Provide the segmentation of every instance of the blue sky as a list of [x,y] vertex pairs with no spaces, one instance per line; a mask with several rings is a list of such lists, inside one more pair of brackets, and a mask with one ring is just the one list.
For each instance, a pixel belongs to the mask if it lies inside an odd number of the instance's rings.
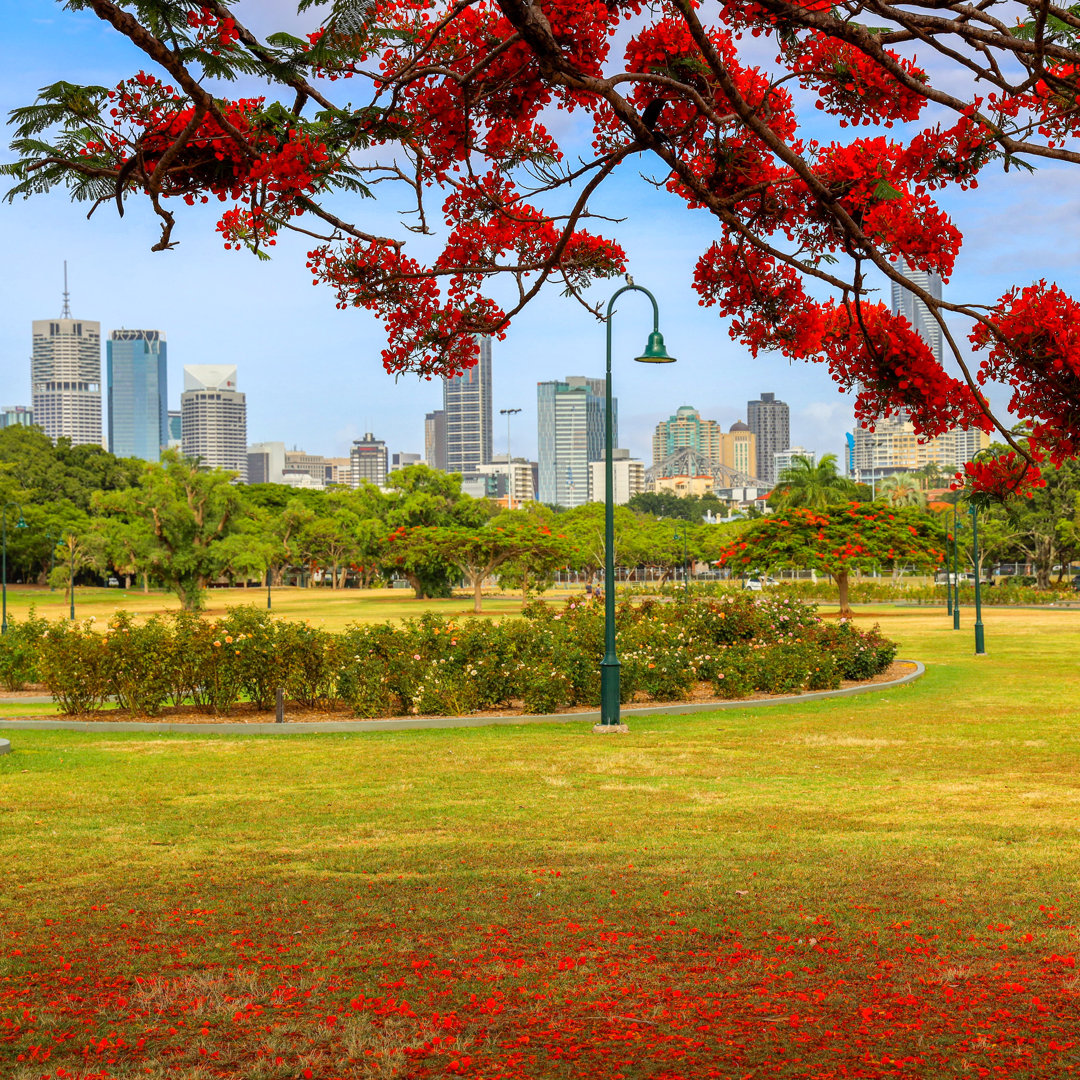
[[[423,413],[441,407],[441,383],[386,375],[379,360],[382,326],[363,311],[336,311],[329,290],[313,288],[304,264],[305,241],[283,236],[270,263],[223,249],[212,228],[220,209],[178,207],[177,249],[153,254],[157,224],[136,199],[122,220],[106,205],[87,222],[85,205],[72,205],[61,191],[0,206],[0,236],[7,270],[0,296],[0,405],[29,404],[30,322],[60,313],[63,259],[68,261],[73,315],[101,321],[103,332],[122,326],[164,330],[169,341],[170,406],[177,408],[185,363],[236,363],[248,403],[249,441],[280,440],[315,453],[346,454],[350,440],[370,429],[395,451],[423,452]],[[595,228],[619,240],[628,252],[635,281],[656,293],[668,350],[680,363],[660,368],[631,364],[651,328],[648,300],[632,295],[621,302],[615,321],[615,391],[620,403],[620,443],[650,463],[652,427],[683,403],[726,425],[745,417],[746,401],[770,390],[791,405],[793,443],[839,455],[852,408],[819,365],[791,365],[775,355],[755,358],[729,339],[725,323],[699,304],[690,286],[694,263],[716,233],[709,216],[686,211],[675,198],[656,191],[626,170],[593,207],[624,222]],[[1080,173],[1047,168],[1036,174],[986,174],[977,192],[951,194],[944,203],[966,238],[947,298],[988,303],[1011,286],[1044,277],[1076,292]],[[39,87],[59,80],[112,85],[143,67],[138,52],[89,12],[69,13],[52,0],[4,0],[0,62],[0,111],[31,103]],[[523,408],[514,421],[513,451],[536,455],[536,382],[573,374],[602,375],[605,329],[578,305],[551,292],[516,319],[505,340],[494,345],[494,408]],[[284,0],[247,0],[236,9],[259,31],[300,25]],[[404,195],[387,194],[341,212],[377,232],[393,229],[389,214],[405,205]],[[495,451],[505,451],[506,430],[496,413]],[[596,288],[594,298],[604,303],[617,284]]]

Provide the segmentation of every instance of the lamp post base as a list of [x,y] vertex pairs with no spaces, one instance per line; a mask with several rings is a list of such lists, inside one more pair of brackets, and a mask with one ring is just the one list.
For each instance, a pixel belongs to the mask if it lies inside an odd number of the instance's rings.
[[601,663],[601,727],[615,727],[620,725],[620,665],[617,659],[611,659],[605,658]]
[[598,734],[609,733],[629,733],[630,730],[628,725],[622,723],[608,724],[600,723],[593,726],[593,732]]

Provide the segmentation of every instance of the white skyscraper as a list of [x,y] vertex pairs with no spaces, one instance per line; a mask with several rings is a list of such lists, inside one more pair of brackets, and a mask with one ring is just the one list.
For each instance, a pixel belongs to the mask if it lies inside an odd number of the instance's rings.
[[[943,344],[940,326],[924,301],[895,281],[891,285],[892,311],[905,317],[928,345],[939,364],[943,364]],[[939,275],[911,267],[900,257],[896,267],[902,275],[937,301],[942,298],[942,282]]]
[[242,482],[247,480],[246,397],[237,388],[237,369],[235,365],[195,365],[184,367],[184,391],[181,396],[182,438],[182,456],[197,459],[205,468],[218,468],[236,472]]
[[478,339],[479,353],[478,363],[460,375],[443,379],[443,407],[445,430],[446,471],[470,475],[492,459],[492,343],[490,337],[482,337]]
[[[540,502],[571,508],[587,503],[590,498],[589,463],[604,458],[606,380],[569,375],[564,381],[538,382],[538,498]],[[617,399],[612,398],[613,426],[612,441],[617,444],[618,434]]]
[[32,321],[33,347],[31,363],[31,389],[34,420],[53,441],[61,437],[68,437],[73,444],[102,444],[101,348],[100,322],[71,318],[65,266],[65,283],[62,312],[58,319]]

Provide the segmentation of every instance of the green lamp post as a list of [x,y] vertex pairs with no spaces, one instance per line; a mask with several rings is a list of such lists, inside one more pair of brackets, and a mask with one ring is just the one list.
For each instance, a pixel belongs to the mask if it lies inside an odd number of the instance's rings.
[[267,609],[272,610],[271,581],[271,569],[268,565],[266,573],[267,603]]
[[605,429],[605,652],[601,665],[601,728],[617,728],[620,723],[620,666],[616,653],[615,614],[614,531],[613,439],[612,380],[612,316],[616,299],[625,292],[638,291],[647,295],[653,307],[653,328],[644,353],[635,358],[640,363],[672,363],[675,359],[667,354],[662,335],[658,329],[659,315],[656,299],[648,290],[634,284],[628,276],[628,283],[613,294],[607,307],[606,351]]
[[975,621],[974,627],[975,637],[975,656],[986,655],[984,628],[981,613],[981,583],[980,560],[978,544],[977,519],[977,508],[971,504],[973,558],[975,577],[974,587]]
[[8,626],[6,604],[7,567],[7,508],[12,508],[18,512],[18,519],[14,527],[22,529],[28,527],[22,515],[21,507],[15,502],[5,502],[0,510],[0,547],[2,547],[2,585],[0,589],[2,593],[2,615],[0,615],[0,633],[6,633]]
[[71,622],[74,622],[76,618],[75,611],[74,572],[75,555],[74,544],[71,540],[69,548],[69,617]]
[[953,554],[954,597],[953,608],[953,630],[960,630],[959,556],[958,538],[959,528],[958,507],[954,502],[954,519],[953,542],[952,548]]
[[945,562],[947,594],[947,617],[951,618],[953,611],[953,599],[952,574],[950,571],[950,561],[948,555],[948,532],[946,538],[946,558]]

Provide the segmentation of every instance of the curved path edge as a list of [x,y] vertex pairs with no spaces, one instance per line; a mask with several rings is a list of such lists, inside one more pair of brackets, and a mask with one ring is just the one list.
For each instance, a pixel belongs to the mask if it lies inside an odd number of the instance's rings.
[[[359,733],[440,728],[456,728],[549,723],[597,722],[601,715],[599,710],[585,712],[553,714],[464,717],[439,717],[277,723],[223,723],[219,724],[168,722],[109,722],[54,720],[0,719],[0,730],[54,730],[112,732],[175,732],[213,734],[283,734],[345,732]],[[756,700],[737,700],[717,702],[625,707],[620,712],[628,719],[641,716],[672,715],[746,708],[800,704],[809,701],[852,696],[895,688],[915,681],[925,673],[925,666],[919,661],[900,660],[915,665],[915,670],[895,680],[840,689]]]

